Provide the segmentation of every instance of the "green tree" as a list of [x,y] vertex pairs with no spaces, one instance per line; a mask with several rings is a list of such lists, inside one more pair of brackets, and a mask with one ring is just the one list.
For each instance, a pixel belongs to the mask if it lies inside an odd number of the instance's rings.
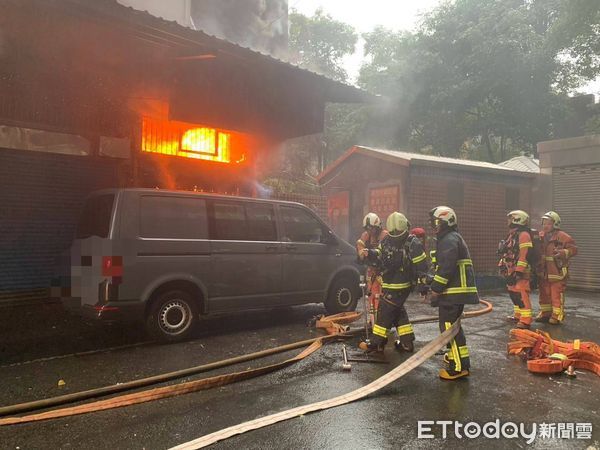
[[322,9],[318,9],[312,17],[304,16],[293,9],[289,16],[289,39],[290,61],[303,67],[339,81],[347,81],[347,74],[343,67],[343,58],[354,53],[358,35],[352,26],[333,19],[329,14],[325,14]]
[[[277,192],[295,192],[308,193],[318,191],[316,177],[320,171],[340,153],[355,143],[354,138],[363,129],[362,108],[350,105],[330,104],[326,106],[325,133],[302,137],[287,141],[283,147],[283,157],[263,182]],[[291,63],[341,82],[347,81],[347,74],[343,66],[343,58],[354,53],[358,35],[352,26],[336,20],[319,9],[310,17],[301,14],[294,10],[289,15],[289,58]]]
[[[397,146],[409,145],[416,150],[451,156],[480,158],[495,161],[505,159],[518,151],[534,152],[536,142],[552,137],[553,126],[565,113],[565,96],[579,81],[583,73],[590,77],[593,73],[578,70],[577,64],[590,66],[591,59],[569,60],[560,56],[583,39],[565,13],[565,3],[574,4],[579,2],[563,0],[457,0],[445,3],[427,15],[416,33],[394,33],[381,28],[365,35],[365,50],[368,61],[361,69],[360,84],[365,88],[387,96],[391,99],[389,119],[387,138]],[[594,48],[594,25],[590,24],[585,41],[588,49]],[[558,38],[559,26],[573,31],[573,36]],[[581,4],[591,5],[589,0],[581,0]]]

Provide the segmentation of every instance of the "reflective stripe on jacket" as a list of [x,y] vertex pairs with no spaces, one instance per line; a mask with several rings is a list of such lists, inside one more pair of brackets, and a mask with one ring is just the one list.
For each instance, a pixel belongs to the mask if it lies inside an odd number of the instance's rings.
[[[412,289],[417,283],[425,283],[425,279],[428,271],[428,261],[422,244],[420,240],[414,236],[409,235],[405,241],[399,243],[389,236],[383,239],[377,250],[379,260],[383,267],[382,280],[382,288],[388,290],[393,290]],[[385,252],[398,252],[402,254],[401,258],[401,263],[398,267],[389,260],[386,264]]]
[[472,262],[468,248],[463,238],[456,230],[450,229],[438,235],[437,246],[436,250],[437,266],[432,284],[430,289],[440,295],[439,300],[439,304],[476,304],[479,300],[477,289],[475,283],[475,274]]
[[543,231],[540,234],[543,249],[540,264],[542,270],[539,270],[539,275],[551,282],[558,282],[568,278],[568,267],[570,259],[577,254],[578,249],[574,240],[570,235],[563,231],[559,230],[555,230],[547,236]]

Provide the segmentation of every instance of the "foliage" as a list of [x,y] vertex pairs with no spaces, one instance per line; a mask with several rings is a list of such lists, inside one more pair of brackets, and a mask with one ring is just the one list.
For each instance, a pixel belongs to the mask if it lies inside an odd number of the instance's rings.
[[291,61],[303,67],[342,82],[347,79],[347,74],[343,67],[343,58],[354,53],[358,37],[354,28],[347,24],[333,19],[330,15],[323,13],[322,9],[318,9],[312,17],[305,16],[292,9],[289,15],[289,44],[291,56]]
[[[573,12],[573,6],[586,6],[585,19],[599,3],[586,0],[458,0],[444,3],[425,17],[416,33],[396,33],[380,28],[365,34],[365,52],[369,60],[361,69],[360,86],[391,98],[388,137],[396,148],[405,146],[447,156],[479,158],[495,161],[503,160],[520,151],[534,152],[537,141],[553,138],[554,124],[561,121],[567,112],[566,94],[584,78],[593,76],[598,37],[597,22],[588,19],[588,25],[581,33],[574,22],[585,20],[580,13]],[[566,51],[582,56],[578,59],[563,57]]]

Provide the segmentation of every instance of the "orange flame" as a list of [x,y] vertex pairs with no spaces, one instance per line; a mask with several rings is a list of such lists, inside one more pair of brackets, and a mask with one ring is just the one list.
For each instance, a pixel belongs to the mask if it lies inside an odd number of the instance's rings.
[[231,163],[231,134],[226,132],[211,128],[180,122],[153,119],[144,117],[142,123],[142,142],[141,149],[145,152],[157,153],[225,163]]

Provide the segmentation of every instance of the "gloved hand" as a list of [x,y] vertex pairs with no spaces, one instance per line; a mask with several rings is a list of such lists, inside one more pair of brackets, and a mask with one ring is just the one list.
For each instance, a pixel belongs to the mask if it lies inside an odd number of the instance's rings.
[[428,296],[430,304],[433,307],[438,307],[439,305],[439,294],[433,291],[430,291]]
[[424,284],[418,284],[417,289],[418,292],[420,296],[425,297],[429,293],[430,289],[430,288],[428,285]]

